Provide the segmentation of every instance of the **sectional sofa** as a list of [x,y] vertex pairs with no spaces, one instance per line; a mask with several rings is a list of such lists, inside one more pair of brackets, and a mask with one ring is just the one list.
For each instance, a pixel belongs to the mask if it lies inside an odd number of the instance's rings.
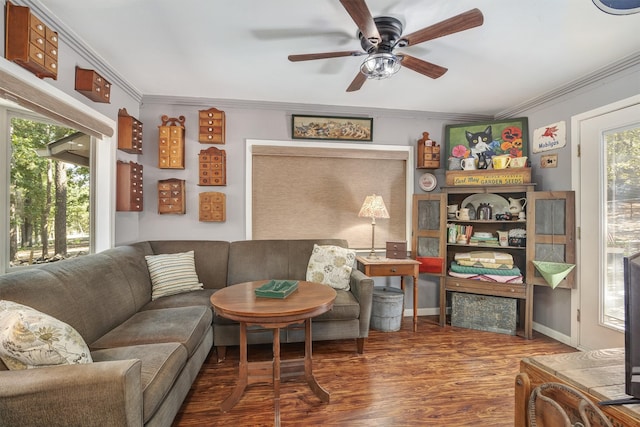
[[[219,358],[224,358],[225,347],[239,344],[239,325],[214,314],[208,298],[218,289],[247,281],[267,279],[286,279],[305,280],[307,265],[315,244],[347,247],[346,240],[320,240],[204,241],[146,241],[118,247],[100,253],[21,270],[0,276],[0,300],[27,306],[71,326],[85,342],[90,354],[90,363],[66,364],[11,371],[0,359],[0,426],[33,425],[62,426],[170,426],[208,354],[215,343]],[[350,290],[339,290],[333,309],[312,321],[313,341],[344,339],[354,340],[354,350],[362,353],[368,332],[374,282],[354,267],[349,280]],[[197,278],[203,285],[202,289],[152,299],[152,282],[145,256],[186,253],[192,250]],[[303,331],[296,327],[281,331],[282,343],[304,341]],[[271,332],[257,329],[249,334],[249,343],[271,342]]]

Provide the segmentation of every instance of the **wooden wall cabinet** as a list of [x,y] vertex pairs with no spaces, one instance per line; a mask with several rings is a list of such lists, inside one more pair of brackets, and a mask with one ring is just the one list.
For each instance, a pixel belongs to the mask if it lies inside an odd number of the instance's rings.
[[199,185],[208,186],[226,186],[226,152],[215,147],[211,147],[205,150],[201,150],[198,156],[199,158]]
[[5,58],[16,63],[30,71],[40,78],[47,78],[57,79],[58,69],[58,34],[47,26],[37,17],[31,13],[29,7],[23,6],[16,6],[7,0],[6,5],[5,38]]
[[111,84],[94,70],[81,68],[76,66],[75,85],[75,90],[81,93],[94,102],[106,103],[110,103],[110,96]]
[[131,154],[142,154],[143,152],[142,148],[143,134],[143,124],[139,120],[128,114],[125,108],[120,108],[118,114],[118,149]]
[[207,110],[199,110],[199,142],[204,143],[225,144],[225,112],[215,108],[211,108]]
[[218,192],[203,192],[199,194],[199,221],[204,222],[222,222],[226,220],[226,197],[224,193]]
[[183,180],[172,178],[158,181],[158,214],[186,214],[185,203],[185,181]]
[[117,161],[116,192],[116,211],[143,211],[143,166],[134,162],[129,162]]
[[162,118],[162,123],[159,127],[159,168],[164,169],[185,169],[185,151],[184,147],[185,141],[185,129],[184,127],[185,117],[173,118],[163,115]]
[[[575,263],[575,196],[573,192],[559,191],[550,192],[534,191],[534,184],[483,186],[457,186],[443,187],[443,194],[414,194],[413,206],[412,257],[440,257],[443,263],[440,275],[436,274],[440,279],[440,323],[442,327],[446,324],[447,292],[459,292],[513,298],[517,299],[520,304],[520,315],[519,334],[528,339],[532,338],[533,285],[547,285],[544,279],[535,269],[531,260]],[[457,252],[492,251],[510,253],[523,276],[523,283],[501,283],[453,277],[446,274]],[[494,214],[503,212],[494,210],[490,220],[447,218],[447,205],[457,204],[459,208],[468,197],[476,195],[477,200],[482,199],[481,195],[495,194],[506,198],[526,198],[526,220],[496,221]],[[497,230],[506,231],[517,228],[526,230],[526,243],[522,246],[471,245],[447,242],[447,223],[472,226],[474,232],[491,232],[495,237]],[[570,288],[574,286],[575,272],[571,272],[558,287]],[[553,259],[559,254],[562,259]]]
[[423,138],[419,139],[417,145],[417,169],[436,169],[440,168],[441,160],[441,146],[436,144],[436,142],[429,139],[429,132],[423,132]]

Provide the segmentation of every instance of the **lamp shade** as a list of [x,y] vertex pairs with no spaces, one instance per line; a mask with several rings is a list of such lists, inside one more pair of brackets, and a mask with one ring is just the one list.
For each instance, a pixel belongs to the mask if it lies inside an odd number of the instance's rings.
[[374,194],[373,195],[367,196],[360,210],[358,215],[359,217],[378,218],[388,218],[390,217],[382,197],[378,195]]

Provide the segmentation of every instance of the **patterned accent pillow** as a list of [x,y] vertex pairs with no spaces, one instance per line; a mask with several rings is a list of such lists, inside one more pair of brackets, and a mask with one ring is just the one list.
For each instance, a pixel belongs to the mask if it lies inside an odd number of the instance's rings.
[[314,248],[308,264],[306,279],[308,281],[320,283],[328,285],[336,289],[350,291],[350,277],[353,267],[356,255],[356,251],[336,246],[329,245],[321,246],[314,243]]
[[194,250],[182,253],[164,254],[145,256],[152,283],[152,300],[162,297],[202,289],[204,284],[200,283],[195,269]]
[[29,369],[48,366],[93,363],[88,347],[78,332],[71,326],[52,317],[27,306],[6,300],[0,300],[0,357],[7,367],[11,370]]

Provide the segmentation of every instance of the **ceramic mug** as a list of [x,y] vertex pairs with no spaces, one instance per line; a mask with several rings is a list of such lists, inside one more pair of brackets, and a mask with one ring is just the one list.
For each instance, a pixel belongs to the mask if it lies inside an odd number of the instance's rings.
[[450,218],[455,218],[456,216],[456,212],[458,209],[458,205],[447,205],[447,216]]
[[460,170],[462,169],[461,162],[461,158],[451,157],[448,159],[449,163],[449,170]]
[[463,208],[457,211],[456,212],[456,218],[460,220],[468,220],[470,219],[469,214],[469,209],[467,208]]
[[468,157],[470,158],[465,158],[461,160],[461,165],[464,170],[475,170],[476,168],[476,159],[473,157]]
[[527,156],[522,156],[524,157],[519,157],[511,158],[509,165],[510,168],[521,168],[526,166],[527,160]]
[[508,167],[511,161],[511,157],[507,155],[502,155],[498,156],[494,156],[492,159],[492,162],[494,169],[504,169]]

